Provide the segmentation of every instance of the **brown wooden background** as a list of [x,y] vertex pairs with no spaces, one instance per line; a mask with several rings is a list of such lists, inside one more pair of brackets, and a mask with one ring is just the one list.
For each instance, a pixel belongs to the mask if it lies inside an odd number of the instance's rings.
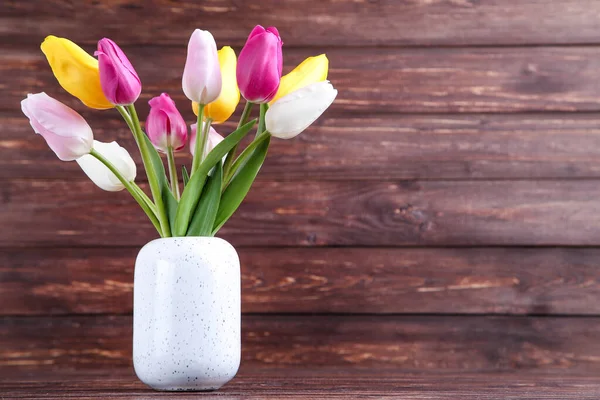
[[195,27],[211,30],[220,45],[233,45],[238,51],[254,24],[277,25],[284,39],[286,72],[306,56],[327,52],[331,67],[330,78],[340,93],[335,105],[308,131],[293,141],[275,141],[260,177],[243,206],[221,234],[239,249],[243,275],[243,360],[245,366],[357,366],[423,371],[500,371],[520,369],[553,373],[600,372],[600,0],[353,0],[170,1],[164,0],[0,1],[0,249],[0,368],[77,368],[130,365],[133,262],[138,249],[155,235],[127,193],[105,193],[88,181],[75,163],[62,163],[31,130],[18,105],[27,92],[45,91],[79,110],[89,121],[100,141],[116,140],[133,150],[131,137],[115,111],[90,111],[59,89],[38,46],[47,33],[68,37],[92,51],[96,41],[106,35],[122,45],[145,84],[141,104],[164,90],[172,94],[190,122],[193,115],[179,87],[188,37]]

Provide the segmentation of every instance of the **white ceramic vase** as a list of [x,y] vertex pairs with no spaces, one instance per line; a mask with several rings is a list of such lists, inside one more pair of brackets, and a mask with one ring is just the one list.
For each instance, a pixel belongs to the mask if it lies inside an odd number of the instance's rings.
[[157,239],[144,246],[139,253],[136,261],[134,283],[133,358],[135,371],[140,380],[156,390],[175,391],[204,391],[217,389],[233,378],[238,370],[241,354],[240,322],[241,312],[239,259],[235,250],[227,241],[212,237],[178,237]]

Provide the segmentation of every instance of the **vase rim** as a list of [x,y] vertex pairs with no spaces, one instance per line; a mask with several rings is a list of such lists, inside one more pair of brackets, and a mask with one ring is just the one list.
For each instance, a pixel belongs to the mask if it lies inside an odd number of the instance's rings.
[[200,236],[179,236],[175,237],[166,237],[156,238],[146,243],[144,247],[153,243],[158,242],[162,243],[167,242],[181,241],[198,242],[221,242],[230,246],[233,247],[229,242],[224,239],[218,237]]

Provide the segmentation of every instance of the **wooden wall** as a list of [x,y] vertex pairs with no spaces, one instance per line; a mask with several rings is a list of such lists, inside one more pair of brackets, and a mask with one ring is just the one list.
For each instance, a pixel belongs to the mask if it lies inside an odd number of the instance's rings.
[[[284,38],[286,72],[307,56],[326,52],[331,62],[330,79],[339,90],[337,103],[309,130],[293,141],[275,141],[257,184],[221,235],[239,249],[243,276],[243,357],[245,366],[355,366],[427,371],[494,371],[518,369],[562,373],[600,370],[600,0],[329,0],[193,1],[142,0],[4,1],[0,3],[0,227],[0,367],[76,368],[130,365],[133,260],[139,248],[156,234],[126,193],[105,193],[88,181],[75,163],[61,163],[33,133],[18,105],[27,92],[46,91],[82,112],[101,141],[117,140],[132,149],[132,139],[115,111],[98,112],[86,109],[58,87],[38,46],[46,34],[69,37],[91,52],[97,39],[107,36],[122,44],[143,81],[142,114],[150,97],[168,90],[190,122],[193,115],[179,87],[188,37],[195,27],[211,30],[219,44],[240,48],[254,24],[276,25]],[[179,162],[189,162],[189,156],[180,154]]]

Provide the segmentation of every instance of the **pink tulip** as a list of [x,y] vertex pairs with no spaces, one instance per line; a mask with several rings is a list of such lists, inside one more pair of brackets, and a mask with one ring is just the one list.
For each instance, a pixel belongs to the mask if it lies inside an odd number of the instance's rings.
[[73,110],[65,105],[43,93],[28,94],[27,98],[21,101],[22,112],[29,118],[32,127],[36,133],[41,135],[46,141],[50,148],[55,152],[59,159],[66,161],[73,161],[84,155],[89,154],[93,145],[93,134],[91,129],[83,117]]
[[265,103],[270,101],[276,94],[279,87],[282,71],[282,42],[276,27],[270,27],[266,29],[258,25],[251,32],[238,58],[237,71],[237,78],[239,89],[242,95],[247,101],[255,103]]
[[216,44],[211,32],[196,29],[192,34],[188,43],[187,56],[183,74],[182,87],[185,94],[191,101],[201,104],[208,104],[216,100],[220,94],[222,87],[222,79]]
[[133,104],[138,98],[141,92],[141,82],[135,70],[124,53],[115,42],[107,38],[103,38],[98,43],[98,49],[94,54],[98,57],[99,67],[100,81],[103,93],[109,101],[116,105],[126,105]]
[[146,131],[149,138],[157,150],[166,153],[169,146],[175,151],[181,150],[185,145],[187,141],[187,127],[183,118],[177,109],[174,102],[167,93],[162,93],[160,96],[152,98],[149,102],[151,108],[146,123]]
[[[220,142],[224,140],[224,138],[214,130],[211,125],[206,145],[204,152],[204,159],[212,149],[217,146]],[[197,124],[191,125],[190,146],[190,151],[192,155],[194,155],[196,142],[197,132]]]

